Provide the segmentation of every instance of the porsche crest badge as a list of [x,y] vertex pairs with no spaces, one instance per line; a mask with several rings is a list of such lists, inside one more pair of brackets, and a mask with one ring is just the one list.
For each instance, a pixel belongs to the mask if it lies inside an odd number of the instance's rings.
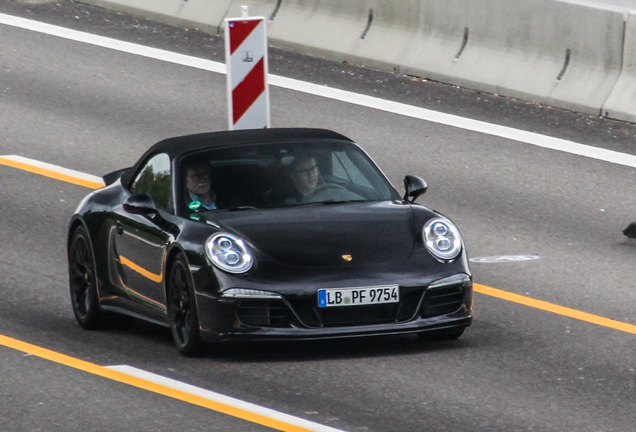
[[346,254],[341,256],[343,260],[348,262],[352,261],[353,258],[352,255]]

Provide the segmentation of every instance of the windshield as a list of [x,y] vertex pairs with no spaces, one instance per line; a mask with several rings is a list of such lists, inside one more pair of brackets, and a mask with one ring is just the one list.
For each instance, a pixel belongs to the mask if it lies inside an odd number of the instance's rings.
[[242,145],[196,153],[183,158],[180,163],[179,190],[183,195],[176,200],[182,204],[179,209],[182,215],[217,210],[236,210],[254,208],[280,207],[331,203],[392,200],[400,199],[397,193],[369,157],[355,144],[338,141],[322,141],[318,142],[295,142],[270,144]]

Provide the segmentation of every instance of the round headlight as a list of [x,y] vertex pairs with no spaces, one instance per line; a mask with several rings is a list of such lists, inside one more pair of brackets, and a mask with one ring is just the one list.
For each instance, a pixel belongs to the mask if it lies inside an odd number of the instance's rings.
[[216,234],[209,238],[206,243],[206,253],[208,257],[214,265],[223,270],[232,273],[243,273],[248,271],[253,265],[253,258],[251,253],[243,240],[235,236],[228,234]]
[[443,260],[451,260],[455,258],[460,254],[462,247],[462,242],[460,234],[457,228],[447,219],[438,217],[430,220],[425,224],[423,231],[424,242],[428,251],[437,258]]

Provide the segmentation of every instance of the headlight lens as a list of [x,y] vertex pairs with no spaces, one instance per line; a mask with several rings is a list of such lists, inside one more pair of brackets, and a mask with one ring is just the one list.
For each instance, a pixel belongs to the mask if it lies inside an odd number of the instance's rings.
[[207,240],[206,245],[206,254],[213,264],[225,271],[232,273],[243,273],[248,271],[253,265],[253,257],[247,246],[242,239],[232,235],[223,233],[214,235]]
[[453,223],[446,219],[437,217],[430,220],[425,224],[423,231],[424,242],[428,251],[434,256],[442,260],[451,260],[455,258],[460,254],[462,247],[462,242],[460,234],[458,230]]

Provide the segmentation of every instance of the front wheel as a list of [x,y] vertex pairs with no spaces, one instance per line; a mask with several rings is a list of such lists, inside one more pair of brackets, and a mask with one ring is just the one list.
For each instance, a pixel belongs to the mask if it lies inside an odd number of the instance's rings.
[[73,309],[76,319],[81,326],[86,329],[96,329],[101,327],[103,323],[102,315],[99,306],[97,287],[96,266],[92,247],[86,229],[81,225],[74,230],[69,247],[68,257],[69,271],[69,282],[71,301]]
[[170,267],[168,279],[167,296],[167,304],[171,330],[174,342],[178,350],[185,356],[192,356],[198,354],[202,348],[202,344],[199,331],[198,317],[193,287],[192,278],[185,258],[180,252],[175,258]]

